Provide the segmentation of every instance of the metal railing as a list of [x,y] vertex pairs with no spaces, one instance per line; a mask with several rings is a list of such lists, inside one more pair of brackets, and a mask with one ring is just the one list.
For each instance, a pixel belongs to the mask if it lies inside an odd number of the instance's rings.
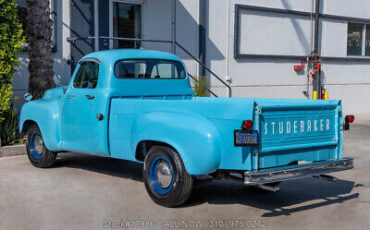
[[[212,76],[216,79],[226,87],[228,91],[228,97],[232,97],[232,90],[229,84],[227,83],[198,59],[193,55],[185,48],[177,42],[175,42],[176,46],[178,47],[185,53],[195,61],[207,71],[211,74],[209,75]],[[138,41],[139,42],[152,42],[163,43],[167,43],[171,44],[173,42],[169,40],[151,39],[127,38],[111,37],[104,36],[100,36],[99,39],[111,40],[126,41],[131,41],[135,42],[133,47],[136,47]],[[89,40],[96,39],[96,37],[92,37],[76,38],[67,38],[67,42],[69,42],[75,46],[75,41],[82,40]],[[210,89],[206,87],[206,89],[205,90],[215,97],[217,97],[217,95]],[[198,80],[193,76],[189,74],[189,77],[199,83],[199,80]],[[76,61],[72,60],[69,62],[76,63],[78,63]],[[73,53],[70,55],[74,55]]]
[[228,91],[228,97],[231,97],[232,95],[231,87],[223,80],[216,74],[205,65],[197,58],[194,56],[187,50],[177,42],[174,43],[180,48],[193,59],[198,63],[214,77],[218,80],[225,86],[227,87]]

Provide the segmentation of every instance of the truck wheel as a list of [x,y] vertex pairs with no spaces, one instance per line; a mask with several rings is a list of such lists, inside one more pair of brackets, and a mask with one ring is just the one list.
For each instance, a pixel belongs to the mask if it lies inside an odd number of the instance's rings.
[[29,128],[27,135],[27,140],[26,144],[27,152],[28,157],[31,163],[36,167],[44,168],[52,166],[54,164],[57,154],[57,153],[49,151],[45,146],[44,143],[41,132],[37,125],[34,125]]
[[157,204],[167,207],[173,207],[178,206],[186,202],[190,195],[193,185],[193,180],[192,176],[188,174],[180,157],[176,151],[168,147],[162,146],[154,146],[149,151],[145,158],[144,163],[143,172],[145,187],[151,198]]

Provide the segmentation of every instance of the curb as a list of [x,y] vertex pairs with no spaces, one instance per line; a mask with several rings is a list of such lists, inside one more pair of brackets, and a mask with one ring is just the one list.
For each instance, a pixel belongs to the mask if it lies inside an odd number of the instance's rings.
[[6,146],[0,147],[0,157],[16,156],[21,155],[25,155],[27,154],[26,149],[26,147],[23,143],[22,145]]

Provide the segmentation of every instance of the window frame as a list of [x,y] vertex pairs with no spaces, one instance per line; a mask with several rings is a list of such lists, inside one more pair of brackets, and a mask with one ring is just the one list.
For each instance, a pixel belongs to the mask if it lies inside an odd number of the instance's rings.
[[[188,74],[187,70],[184,65],[180,62],[176,60],[167,59],[163,59],[145,58],[133,58],[129,59],[120,59],[118,60],[114,63],[113,72],[114,77],[119,80],[159,80],[185,80],[188,78]],[[122,61],[139,61],[141,60],[153,60],[171,62],[178,63],[183,69],[185,74],[183,78],[120,78],[116,76],[115,72],[117,64],[118,63]]]
[[[98,85],[99,81],[100,70],[101,62],[97,59],[93,58],[90,58],[82,60],[79,63],[78,69],[77,69],[73,78],[72,84],[72,88],[75,89],[96,89]],[[98,65],[98,78],[96,86],[93,88],[89,88],[75,87],[75,84],[76,78],[79,74],[81,70],[83,64],[88,63],[88,62],[92,62]]]
[[[363,30],[364,34],[363,45],[364,50],[363,52],[365,57],[370,57],[370,44],[369,45],[369,52],[367,55],[366,52],[366,47],[367,33],[369,33],[369,42],[370,40],[370,24],[364,24],[364,28]],[[368,30],[369,28],[369,32]]]

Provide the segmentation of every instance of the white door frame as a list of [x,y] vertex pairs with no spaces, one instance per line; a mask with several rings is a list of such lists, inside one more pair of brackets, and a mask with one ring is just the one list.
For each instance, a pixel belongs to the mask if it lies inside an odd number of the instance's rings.
[[[132,4],[140,5],[142,6],[144,4],[144,0],[109,0],[109,37],[112,38],[113,38],[113,2],[127,3]],[[143,30],[142,32],[143,26],[143,7],[141,7],[141,30],[141,34],[143,34]],[[113,49],[113,40],[111,39],[109,39],[109,49]]]

